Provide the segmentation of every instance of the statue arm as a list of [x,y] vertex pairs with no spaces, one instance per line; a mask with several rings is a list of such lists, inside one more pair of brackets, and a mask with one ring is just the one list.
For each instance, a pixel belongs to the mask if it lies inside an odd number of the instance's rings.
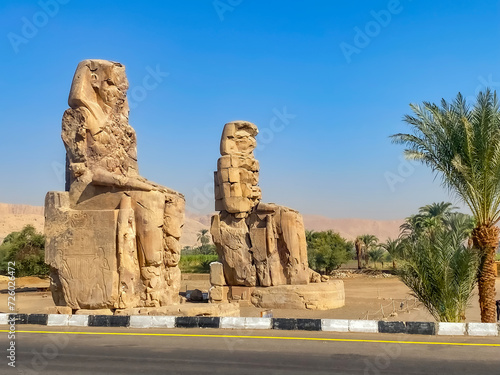
[[142,181],[137,178],[132,178],[121,175],[115,174],[101,168],[95,169],[92,174],[92,183],[96,185],[118,187],[126,189],[135,190],[149,191],[154,190],[154,186],[146,181]]

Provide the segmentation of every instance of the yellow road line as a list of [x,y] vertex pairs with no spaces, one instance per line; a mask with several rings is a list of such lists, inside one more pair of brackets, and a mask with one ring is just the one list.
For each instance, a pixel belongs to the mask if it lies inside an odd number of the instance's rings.
[[[263,339],[282,340],[294,340],[317,341],[346,342],[375,343],[405,344],[424,345],[439,345],[462,346],[496,347],[500,347],[500,344],[472,343],[429,342],[411,341],[372,340],[366,339],[346,339],[324,338],[293,337],[273,336],[218,335],[198,334],[178,334],[156,333],[143,333],[121,332],[73,332],[51,331],[23,331],[17,330],[16,333],[28,333],[51,334],[91,335],[106,335],[129,336],[148,336],[171,337],[190,337],[213,338]],[[11,332],[8,330],[0,330],[0,332]]]

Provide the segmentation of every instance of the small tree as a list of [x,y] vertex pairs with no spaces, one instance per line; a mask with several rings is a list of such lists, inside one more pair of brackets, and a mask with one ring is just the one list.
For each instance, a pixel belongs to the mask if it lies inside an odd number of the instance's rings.
[[385,250],[381,248],[375,248],[377,249],[373,249],[368,252],[369,258],[374,264],[374,266],[376,266],[376,262],[381,262],[383,268],[383,259],[385,254]]
[[402,243],[401,239],[394,239],[388,238],[385,243],[379,245],[387,251],[386,260],[392,262],[393,269],[396,269],[396,260],[400,260],[404,258],[404,247]]
[[44,255],[45,238],[41,233],[37,233],[35,229],[32,225],[27,225],[19,232],[13,232],[8,235],[0,246],[0,271],[4,274],[7,272],[8,262],[15,262],[16,276],[43,275],[48,275],[49,271],[49,266],[44,261]]
[[445,322],[459,322],[465,320],[465,312],[473,293],[477,280],[476,275],[478,266],[480,262],[480,253],[466,244],[474,226],[472,219],[468,215],[460,214],[450,214],[447,218],[443,218],[440,225],[436,226],[433,230],[404,241],[405,250],[405,260],[402,267],[398,272],[399,277],[408,286],[434,317],[437,320]]
[[329,231],[319,232],[309,232],[306,238],[307,242],[309,267],[318,272],[324,274],[328,274],[342,265],[352,258],[353,246],[352,242],[348,242],[337,233],[330,230]]

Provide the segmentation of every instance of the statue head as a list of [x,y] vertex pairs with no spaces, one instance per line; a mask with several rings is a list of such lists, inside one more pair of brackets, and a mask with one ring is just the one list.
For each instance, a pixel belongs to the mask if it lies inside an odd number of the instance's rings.
[[126,95],[128,88],[128,82],[126,77],[124,65],[112,61],[92,59],[93,60],[85,60],[79,63],[74,76],[69,96],[68,103],[71,108],[86,108],[89,112],[88,127],[93,136],[99,131],[102,124],[106,122],[106,118],[114,114],[128,117],[129,110]]
[[257,126],[247,121],[235,121],[226,124],[223,130],[220,146],[221,157],[218,163],[218,170],[215,176],[216,207],[242,218],[247,216],[250,211],[261,199],[261,192],[258,186],[259,169],[259,165],[253,154],[256,144],[255,138],[258,133]]

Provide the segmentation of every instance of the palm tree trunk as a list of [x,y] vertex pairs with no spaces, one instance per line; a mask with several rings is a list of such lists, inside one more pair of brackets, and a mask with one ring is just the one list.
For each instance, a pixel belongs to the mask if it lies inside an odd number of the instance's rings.
[[356,252],[358,265],[358,269],[361,269],[361,259],[362,255],[361,246],[357,239],[355,245]]
[[488,323],[496,323],[496,302],[495,279],[494,266],[495,268],[495,255],[499,242],[500,229],[495,226],[483,225],[473,229],[472,236],[474,246],[481,251],[481,262],[478,277],[479,300],[481,315],[481,321]]

